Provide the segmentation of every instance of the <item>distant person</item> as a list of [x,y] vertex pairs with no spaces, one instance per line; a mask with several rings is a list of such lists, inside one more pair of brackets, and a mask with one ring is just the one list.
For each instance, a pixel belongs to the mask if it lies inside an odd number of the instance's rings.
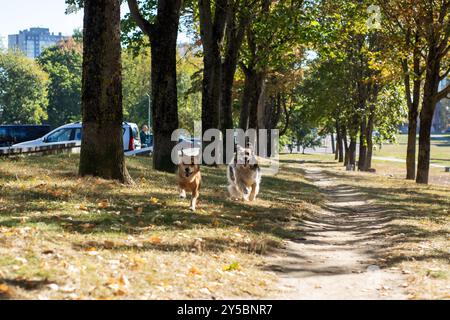
[[142,148],[144,148],[151,147],[153,143],[152,142],[152,137],[149,131],[149,129],[147,125],[144,125],[140,133],[140,137]]

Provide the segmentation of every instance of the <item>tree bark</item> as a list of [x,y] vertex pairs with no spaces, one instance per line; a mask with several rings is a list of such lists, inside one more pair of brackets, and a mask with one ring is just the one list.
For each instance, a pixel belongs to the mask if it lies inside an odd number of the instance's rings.
[[123,142],[122,76],[120,33],[120,2],[116,0],[84,0],[84,36],[82,99],[83,130],[79,170],[80,176],[91,175],[107,179],[114,179],[126,183],[133,183],[125,165]]
[[365,116],[361,118],[360,133],[360,138],[359,151],[358,170],[363,171],[364,171],[367,154],[367,139],[366,141],[367,120]]
[[424,87],[424,93],[422,107],[420,114],[419,150],[416,183],[427,184],[429,180],[430,152],[430,145],[431,129],[434,112],[437,103],[436,98],[439,87],[439,80],[440,64],[439,55],[436,47],[432,44],[430,47],[427,59],[427,70]]
[[345,152],[344,159],[344,166],[347,166],[349,163],[349,159],[350,149],[347,136],[347,131],[345,127],[343,128],[342,129],[342,139]]
[[[236,1],[232,7],[231,6],[228,12],[228,19],[226,27],[225,40],[226,44],[224,58],[222,65],[222,77],[221,100],[220,115],[219,113],[221,131],[224,141],[224,147],[227,143],[226,137],[226,129],[233,129],[233,115],[232,111],[233,101],[233,89],[235,74],[236,73],[240,50],[242,46],[249,20],[250,19],[246,15],[242,13],[244,7],[240,7],[241,1]],[[233,159],[231,154],[227,160],[227,155],[224,151],[224,162],[228,163]],[[248,2],[245,0],[244,5]]]
[[215,0],[215,11],[213,15],[210,0],[199,0],[200,33],[203,45],[204,59],[202,98],[202,128],[203,132],[212,128],[218,129],[220,125],[220,111],[222,82],[222,69],[221,48],[223,41],[228,9],[228,0]]
[[373,136],[372,138],[373,133],[375,114],[375,104],[372,104],[370,108],[366,130],[366,140],[367,146],[366,157],[365,162],[363,167],[363,171],[369,171],[372,167],[373,144]]
[[250,68],[242,66],[245,75],[244,88],[240,118],[239,127],[244,130],[251,128],[256,129],[258,128],[258,108],[260,101],[261,94],[263,90],[264,77],[263,73],[256,70],[252,67]]
[[348,160],[348,164],[354,166],[356,163],[356,136],[351,136],[350,138],[350,142],[348,150],[349,150]]
[[[421,65],[421,55],[418,42],[419,42],[419,35],[416,31],[413,53],[413,87],[411,93],[411,79],[410,70],[407,59],[403,59],[402,63],[404,75],[404,82],[407,106],[408,106],[408,140],[407,144],[406,167],[407,172],[406,179],[413,180],[416,178],[416,164],[415,160],[416,156],[416,145],[417,123],[421,89],[421,75],[422,73],[420,63]],[[407,36],[407,44],[410,44],[409,33]]]
[[331,141],[332,153],[337,155],[337,149],[335,143],[335,141],[334,132],[331,132]]
[[174,172],[176,167],[171,158],[171,153],[176,142],[171,141],[172,132],[179,127],[178,116],[176,61],[177,38],[181,6],[182,0],[159,0],[155,22],[151,23],[145,19],[140,12],[138,4],[136,0],[128,0],[131,15],[140,28],[150,39],[152,55],[152,65],[151,78],[153,108],[152,112],[153,116],[154,142],[153,165],[155,170],[167,172]]

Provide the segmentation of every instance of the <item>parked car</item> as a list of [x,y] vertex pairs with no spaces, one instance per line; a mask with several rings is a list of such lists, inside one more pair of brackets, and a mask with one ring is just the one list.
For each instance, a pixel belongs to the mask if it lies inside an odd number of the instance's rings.
[[[81,144],[82,132],[82,122],[75,122],[77,123],[68,124],[60,127],[50,132],[42,137],[41,138],[13,145],[13,147],[38,147],[61,143],[77,142]],[[141,146],[139,138],[139,130],[137,124],[124,122],[123,125],[123,138],[124,150],[125,152],[140,149]]]
[[0,147],[7,147],[19,143],[26,141],[33,140],[43,136],[51,131],[51,127],[48,125],[0,125]]

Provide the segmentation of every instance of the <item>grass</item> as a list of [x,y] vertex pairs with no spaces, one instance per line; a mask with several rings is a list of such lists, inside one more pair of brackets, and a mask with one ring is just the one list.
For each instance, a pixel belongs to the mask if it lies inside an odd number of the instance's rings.
[[[299,223],[303,217],[315,214],[324,205],[324,198],[318,189],[304,178],[302,170],[283,166],[277,176],[263,178],[261,197],[253,204],[229,201],[226,195],[226,180],[224,168],[203,168],[204,182],[197,213],[190,213],[188,200],[178,200],[174,175],[156,172],[150,169],[150,158],[128,158],[127,166],[137,185],[131,187],[95,178],[80,179],[76,176],[78,157],[74,155],[53,156],[0,159],[0,299],[217,299],[231,297],[262,298],[273,294],[276,276],[264,268],[266,259],[273,249],[282,247],[285,240],[301,237],[302,231]],[[328,156],[314,155],[285,155],[283,163],[302,162],[304,166],[319,166],[339,177],[341,183],[356,185],[384,208],[392,223],[379,234],[391,240],[384,250],[377,252],[388,268],[397,268],[408,274],[408,288],[412,298],[448,298],[449,287],[450,193],[449,188],[437,186],[419,186],[411,182],[379,175],[346,172]]]
[[[450,166],[450,134],[441,134],[432,136],[431,141],[431,163],[441,165]],[[374,152],[374,156],[394,158],[404,160],[406,156],[407,144],[407,134],[401,134],[397,136],[397,142],[392,144],[385,144],[379,149]],[[417,141],[417,145],[416,150],[418,150],[418,138]]]
[[246,204],[227,200],[225,170],[204,168],[204,184],[197,213],[190,213],[188,201],[177,199],[175,175],[154,172],[149,169],[151,161],[147,158],[128,159],[128,168],[136,183],[134,188],[94,178],[80,179],[76,177],[78,157],[64,155],[0,160],[0,297],[14,299],[18,298],[65,299],[162,299],[221,298],[233,296],[262,297],[270,293],[275,277],[269,272],[262,271],[264,256],[274,248],[283,245],[283,240],[299,235],[294,223],[312,207],[320,203],[316,188],[306,182],[301,175],[283,170],[277,176],[264,178],[264,191],[256,204]]

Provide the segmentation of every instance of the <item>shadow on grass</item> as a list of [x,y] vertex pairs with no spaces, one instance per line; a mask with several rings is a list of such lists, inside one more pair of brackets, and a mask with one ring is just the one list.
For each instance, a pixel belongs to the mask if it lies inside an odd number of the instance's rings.
[[[305,203],[320,204],[320,199],[317,187],[297,179],[288,179],[301,174],[297,169],[281,170],[280,176],[264,177],[259,198],[255,203],[247,203],[229,200],[226,188],[227,182],[224,168],[203,168],[204,184],[202,188],[197,214],[188,210],[188,200],[183,202],[177,199],[175,175],[156,172],[149,169],[150,159],[134,159],[128,163],[130,174],[139,181],[139,186],[150,186],[149,193],[143,192],[137,187],[129,189],[113,182],[98,181],[94,179],[78,179],[73,175],[74,159],[69,160],[68,168],[64,168],[60,157],[49,157],[42,167],[35,163],[29,165],[30,178],[34,171],[51,170],[48,174],[55,178],[54,184],[23,187],[10,183],[0,187],[4,203],[0,203],[0,226],[17,227],[23,223],[22,218],[26,218],[26,224],[40,224],[53,229],[59,229],[76,234],[97,234],[114,233],[137,234],[148,233],[149,227],[155,227],[159,232],[179,230],[195,230],[201,228],[213,229],[217,228],[228,229],[238,228],[251,233],[258,237],[266,235],[280,239],[297,239],[302,232],[301,228],[288,227],[301,220],[301,214],[308,213],[308,209],[303,208]],[[229,246],[248,252],[264,253],[270,247],[276,244],[272,241],[263,241],[258,243],[234,242],[218,238],[208,238],[208,244],[201,250],[210,251],[223,251]],[[148,245],[138,250],[185,251],[193,250],[191,246]],[[96,205],[101,199],[109,199],[110,207],[98,209]],[[16,181],[16,177],[12,175],[1,175],[0,179]],[[85,212],[80,211],[76,206],[82,203],[89,203]],[[159,199],[155,205],[149,201],[151,197]],[[28,172],[21,175],[19,179],[28,179]],[[66,182],[63,186],[59,184],[61,178]],[[20,159],[23,164],[28,164],[28,160]],[[124,189],[128,189],[126,194],[122,193]],[[80,248],[84,245],[79,243]]]

